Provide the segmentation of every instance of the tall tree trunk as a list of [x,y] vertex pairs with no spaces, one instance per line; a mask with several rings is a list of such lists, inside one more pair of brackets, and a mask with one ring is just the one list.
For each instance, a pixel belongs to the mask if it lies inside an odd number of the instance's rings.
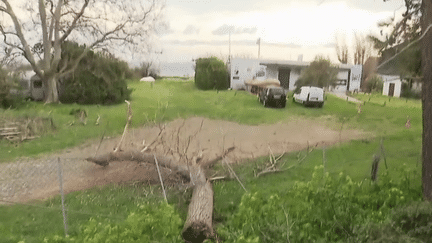
[[50,76],[52,77],[46,77],[46,79],[44,83],[45,85],[45,99],[44,97],[45,103],[57,103],[59,102],[58,91],[57,82],[57,78],[54,76]]
[[[422,40],[422,68],[423,74],[422,97],[423,125],[423,134],[422,155],[423,159],[422,166],[422,178],[423,196],[425,200],[432,201],[432,30],[429,30]],[[429,0],[422,0],[422,30],[426,31],[427,27],[432,23],[432,2]]]

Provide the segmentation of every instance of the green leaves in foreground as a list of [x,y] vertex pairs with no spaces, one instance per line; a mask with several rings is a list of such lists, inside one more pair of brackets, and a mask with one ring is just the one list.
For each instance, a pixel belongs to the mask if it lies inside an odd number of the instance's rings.
[[123,242],[127,243],[134,242],[182,242],[181,235],[181,228],[183,223],[179,215],[174,209],[174,207],[165,203],[161,203],[157,205],[148,204],[140,206],[138,211],[131,213],[125,221],[119,224],[103,224],[94,219],[90,219],[88,223],[82,227],[82,229],[78,236],[74,236],[69,238],[65,238],[60,236],[46,237],[43,241],[48,243],[61,242],[75,242],[98,243],[112,243]]
[[400,181],[396,182],[391,180],[387,174],[382,175],[378,183],[367,181],[354,182],[350,177],[343,174],[333,177],[323,171],[323,166],[315,168],[312,179],[308,183],[297,182],[295,186],[284,194],[265,197],[259,192],[245,194],[242,198],[238,211],[222,226],[217,231],[225,242],[332,242],[343,241],[362,242],[371,240],[371,225],[383,225],[391,219],[392,209],[422,198],[419,188],[409,184],[405,179],[410,172],[404,171]]

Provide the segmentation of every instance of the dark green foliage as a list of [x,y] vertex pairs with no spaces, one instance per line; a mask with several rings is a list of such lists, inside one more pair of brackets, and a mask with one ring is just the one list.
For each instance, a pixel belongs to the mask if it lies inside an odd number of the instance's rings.
[[83,225],[78,235],[66,238],[58,235],[45,237],[43,242],[51,243],[60,242],[87,242],[91,243],[122,242],[182,242],[181,237],[181,233],[182,221],[179,215],[172,206],[162,202],[158,205],[149,204],[141,205],[137,211],[130,214],[124,222],[116,223],[102,223],[98,220],[91,218],[87,224]]
[[[131,75],[128,73],[129,68],[126,62],[118,60],[107,54],[100,54],[89,51],[86,55],[80,62],[74,73],[62,80],[61,84],[60,101],[64,103],[93,104],[114,104],[122,102],[130,98],[131,91],[127,87],[126,78]],[[64,44],[62,52],[62,65],[67,65],[84,52],[86,46],[78,46],[78,44],[68,42]]]
[[229,88],[229,76],[226,65],[220,60],[215,57],[211,57],[209,58],[200,58],[196,60],[195,77],[195,84],[198,89],[205,90],[212,90],[210,89],[223,90]]
[[11,101],[10,92],[10,85],[7,81],[7,75],[6,71],[2,68],[0,66],[0,107],[7,108],[10,106],[10,99]]
[[296,89],[300,89],[300,87],[305,86],[314,86],[323,88],[330,86],[334,86],[337,79],[338,70],[332,65],[330,61],[321,56],[317,56],[314,61],[310,63],[310,64],[301,74],[299,78],[296,82]]
[[400,207],[395,209],[392,215],[392,226],[398,229],[405,234],[415,238],[420,239],[425,242],[432,239],[432,204],[429,202],[417,202],[407,206]]
[[405,98],[420,99],[421,97],[421,92],[417,92],[410,88],[410,85],[407,83],[403,82],[402,85],[401,90],[401,94],[400,96]]
[[383,89],[383,81],[381,77],[375,74],[371,76],[370,76],[365,80],[364,89],[365,89],[364,91],[368,93],[381,93]]
[[13,76],[12,76],[6,70],[1,67],[0,68],[0,108],[16,108],[22,105],[25,101],[25,96],[22,92],[22,88],[17,84],[19,83],[17,75]]
[[[401,178],[398,182],[391,180],[387,173],[383,173],[376,184],[368,180],[356,182],[342,173],[335,177],[323,172],[323,166],[315,167],[312,178],[308,183],[300,182],[296,183],[293,188],[283,193],[266,196],[261,192],[247,193],[243,196],[237,212],[229,218],[225,225],[218,228],[218,232],[226,242],[258,242],[257,238],[262,242],[364,242],[370,240],[374,232],[370,225],[382,225],[391,217],[393,208],[421,199],[421,191],[416,187],[410,184],[412,173],[405,168],[401,169]],[[413,230],[417,232],[420,225],[424,227],[418,235],[409,235],[418,239],[429,236],[426,227],[430,226],[430,213],[427,209],[405,214],[411,216],[410,220],[399,219],[399,222],[414,222],[417,217],[429,215],[426,219],[412,224],[405,223],[407,230]],[[241,237],[245,241],[238,241]],[[404,232],[399,235],[406,235]]]

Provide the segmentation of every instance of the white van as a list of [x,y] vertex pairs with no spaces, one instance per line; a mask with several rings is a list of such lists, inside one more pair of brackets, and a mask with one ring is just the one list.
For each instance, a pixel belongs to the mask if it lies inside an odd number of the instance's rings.
[[310,86],[302,86],[298,91],[294,93],[293,98],[294,101],[302,104],[306,106],[315,106],[322,107],[324,103],[324,91],[322,88]]

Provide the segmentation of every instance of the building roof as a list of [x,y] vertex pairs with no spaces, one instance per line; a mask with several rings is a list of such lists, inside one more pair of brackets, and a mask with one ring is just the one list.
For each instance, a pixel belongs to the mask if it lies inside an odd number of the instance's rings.
[[[310,62],[297,61],[289,60],[260,60],[260,64],[263,65],[275,65],[285,67],[306,67],[310,65]],[[345,70],[349,70],[355,65],[347,64],[339,64],[337,65],[336,66],[340,69]]]

